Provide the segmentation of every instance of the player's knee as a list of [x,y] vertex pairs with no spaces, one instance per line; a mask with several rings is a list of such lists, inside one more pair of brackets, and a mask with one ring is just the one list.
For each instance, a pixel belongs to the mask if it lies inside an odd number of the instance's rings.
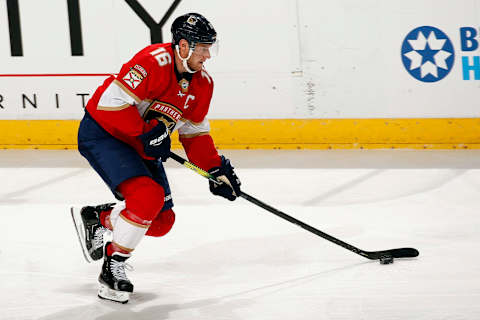
[[175,221],[175,215],[174,210],[170,209],[163,212],[159,213],[155,219],[152,223],[147,232],[146,235],[154,237],[160,237],[166,235],[171,229]]
[[124,197],[126,205],[126,212],[121,213],[127,218],[130,219],[127,215],[136,216],[142,220],[149,221],[153,220],[161,210],[164,204],[164,192],[163,187],[150,178],[145,176],[131,178],[125,181],[118,188]]

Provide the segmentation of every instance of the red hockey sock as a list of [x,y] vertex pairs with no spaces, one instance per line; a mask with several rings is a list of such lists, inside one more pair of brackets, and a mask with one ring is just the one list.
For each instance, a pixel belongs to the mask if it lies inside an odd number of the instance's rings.
[[113,230],[113,228],[110,221],[110,215],[112,210],[108,210],[106,211],[102,211],[100,214],[100,221],[102,225],[110,230]]
[[127,250],[119,246],[113,242],[106,246],[106,252],[108,256],[112,256],[114,252],[119,252],[125,254],[131,254],[129,253],[133,250]]

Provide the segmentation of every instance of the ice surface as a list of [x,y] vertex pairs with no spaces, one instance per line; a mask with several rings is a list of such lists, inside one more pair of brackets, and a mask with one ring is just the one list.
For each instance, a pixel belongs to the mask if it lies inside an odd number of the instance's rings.
[[165,238],[144,238],[130,261],[136,270],[128,275],[135,285],[135,292],[127,306],[100,300],[96,295],[99,263],[87,264],[82,256],[68,209],[70,205],[100,204],[114,199],[102,182],[75,151],[2,150],[0,154],[0,222],[0,319],[139,319],[262,319],[427,319],[480,319],[480,151],[413,151],[407,150],[363,151],[223,151],[231,159],[247,193],[321,230],[366,250],[376,250],[412,246],[419,249],[421,255],[417,259],[399,260],[387,266],[372,262],[297,227],[242,199],[232,202],[211,196],[205,179],[171,161],[166,164],[178,217],[173,230]]

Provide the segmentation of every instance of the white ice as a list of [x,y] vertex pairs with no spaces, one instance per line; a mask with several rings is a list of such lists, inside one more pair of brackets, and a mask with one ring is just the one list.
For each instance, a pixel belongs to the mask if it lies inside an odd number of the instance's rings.
[[96,295],[99,263],[87,264],[83,258],[69,213],[69,206],[105,203],[114,199],[106,187],[76,151],[1,150],[0,155],[0,319],[115,319],[230,319],[266,320],[271,319],[427,319],[480,319],[480,152],[475,150],[435,151],[396,150],[290,151],[223,151],[232,161],[247,193],[319,229],[365,250],[375,250],[412,246],[420,250],[420,256],[414,259],[396,260],[391,266],[370,261],[306,231],[242,199],[232,202],[211,196],[204,178],[170,160],[167,169],[173,193],[177,220],[173,230],[163,238],[144,238],[130,262],[136,270],[128,274],[135,286],[135,292],[127,305],[99,300]]

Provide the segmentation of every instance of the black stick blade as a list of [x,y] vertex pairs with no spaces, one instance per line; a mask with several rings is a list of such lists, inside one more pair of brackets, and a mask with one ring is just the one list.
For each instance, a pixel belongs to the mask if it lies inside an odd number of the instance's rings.
[[386,256],[391,256],[394,258],[411,258],[416,257],[419,255],[419,251],[417,249],[413,248],[396,248],[398,249],[393,249],[380,251],[364,252],[366,253],[364,256],[372,260],[377,260],[381,258],[379,257]]

